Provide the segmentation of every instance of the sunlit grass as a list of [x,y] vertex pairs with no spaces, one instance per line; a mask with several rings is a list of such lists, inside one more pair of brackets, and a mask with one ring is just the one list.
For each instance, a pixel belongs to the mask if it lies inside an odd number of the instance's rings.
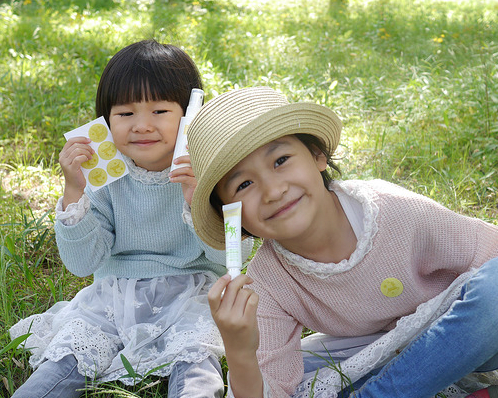
[[[498,110],[498,1],[323,0],[206,0],[182,1],[81,0],[63,1],[24,0],[0,3],[0,219],[0,348],[8,343],[7,329],[19,319],[45,310],[57,300],[68,299],[92,278],[78,279],[63,269],[53,239],[54,203],[62,193],[63,180],[56,160],[64,142],[64,133],[93,119],[95,92],[101,72],[112,55],[128,43],[150,37],[181,46],[195,59],[203,77],[208,99],[232,88],[266,84],[284,93],[291,101],[313,101],[333,108],[345,124],[338,161],[345,178],[383,178],[422,193],[459,212],[497,222]],[[0,395],[7,397],[29,374],[26,354],[9,352],[0,356],[0,377],[5,382]],[[164,382],[139,392],[145,385],[125,389],[126,393],[152,397],[165,395]],[[104,388],[117,389],[118,383]]]

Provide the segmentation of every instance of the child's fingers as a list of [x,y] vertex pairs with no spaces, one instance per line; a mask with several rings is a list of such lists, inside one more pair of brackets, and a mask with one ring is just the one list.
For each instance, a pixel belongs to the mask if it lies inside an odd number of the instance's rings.
[[222,297],[222,294],[226,287],[230,282],[230,276],[227,274],[217,280],[210,289],[208,293],[208,301],[212,312],[215,313],[218,309],[220,305]]
[[239,275],[228,284],[224,292],[216,314],[217,318],[224,322],[231,322],[236,320],[243,316],[247,300],[252,291],[248,289],[244,289],[244,285],[253,282],[250,278],[245,275]]
[[232,280],[228,285],[225,291],[223,298],[223,302],[232,307],[240,291],[244,286],[253,282],[251,278],[244,274],[241,274]]
[[224,308],[229,311],[232,309],[239,293],[244,285],[252,283],[252,279],[243,274],[230,281],[230,276],[227,274],[222,277],[213,285],[208,293],[208,300],[210,304],[211,311],[216,314],[219,310]]
[[78,136],[80,137],[73,137],[67,140],[66,145],[71,145],[75,143],[81,143],[88,144],[91,142],[90,138],[82,136]]
[[247,297],[245,301],[244,306],[245,312],[249,311],[249,312],[253,311],[255,312],[259,302],[259,295],[251,289],[245,288],[241,290],[247,293]]
[[[87,144],[90,140],[84,137],[73,137],[65,144],[59,155],[59,162],[63,165],[69,166],[77,159],[82,162],[91,159],[95,151]],[[81,161],[83,155],[87,158]]]
[[[235,300],[232,307],[236,314],[237,314],[241,317],[255,313],[255,308],[257,308],[257,304],[259,300],[259,296],[251,289],[247,288],[242,288],[238,290]],[[254,305],[256,306],[254,309]]]
[[[173,175],[169,176],[171,182],[176,183],[180,183],[184,185],[185,185],[191,189],[195,189],[196,185],[197,185],[197,181],[193,175],[183,174],[179,175]],[[181,170],[182,169],[178,169],[171,173],[175,173],[177,170]]]
[[251,317],[255,317],[259,301],[259,295],[252,291],[252,293],[249,297],[245,308],[245,313]]
[[180,179],[183,178],[195,178],[194,175],[192,167],[188,166],[184,166],[186,167],[180,167],[174,170],[169,173],[169,177],[172,182],[183,182],[185,181]]
[[89,138],[85,137],[73,137],[68,140],[61,151],[61,154],[66,154],[70,153],[73,149],[78,148],[86,148],[92,151],[94,150],[89,145],[91,141]]
[[73,167],[77,169],[80,167],[83,162],[87,161],[92,159],[94,152],[90,149],[82,147],[77,148],[73,148],[69,150],[69,151],[65,153],[61,153],[59,157],[59,162],[63,168],[68,168]]
[[184,156],[179,156],[179,157],[173,160],[174,165],[175,164],[179,164],[186,163],[190,164],[190,156],[188,155],[182,155]]

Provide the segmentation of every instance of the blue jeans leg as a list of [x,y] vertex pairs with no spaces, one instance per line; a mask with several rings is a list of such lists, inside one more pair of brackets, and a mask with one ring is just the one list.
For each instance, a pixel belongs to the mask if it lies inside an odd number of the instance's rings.
[[82,395],[84,391],[76,391],[79,389],[84,389],[86,384],[86,378],[77,371],[77,359],[72,355],[68,355],[57,362],[47,361],[41,364],[22,386],[13,394],[12,398],[76,398]]
[[371,378],[357,391],[351,395],[358,398],[429,398],[473,371],[490,370],[498,364],[498,259],[493,259],[482,266],[479,270],[463,287],[461,296],[443,316],[411,342],[400,354],[385,366],[378,375]]
[[224,391],[224,382],[222,376],[221,365],[216,357],[211,356],[200,363],[196,363],[178,362],[173,368],[173,370],[169,377],[168,386],[168,398],[219,398],[223,397]]

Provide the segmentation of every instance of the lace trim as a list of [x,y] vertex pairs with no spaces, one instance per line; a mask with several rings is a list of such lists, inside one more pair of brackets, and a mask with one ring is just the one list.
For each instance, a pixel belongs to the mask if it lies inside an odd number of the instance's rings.
[[129,169],[129,173],[132,178],[144,184],[150,185],[155,184],[164,185],[170,182],[168,175],[170,171],[170,167],[169,167],[162,171],[150,171],[140,167],[136,165],[134,161],[130,158],[123,155],[125,161]]
[[[454,301],[458,299],[463,285],[476,270],[473,270],[459,276],[450,287],[432,299],[420,305],[414,313],[400,319],[395,328],[356,354],[340,363],[341,374],[332,368],[324,368],[320,370],[317,377],[304,380],[297,388],[294,398],[305,398],[313,391],[315,397],[324,397],[335,398],[340,390],[345,387],[343,374],[347,376],[352,384],[372,370],[384,365],[395,356],[397,352],[408,344],[417,335],[446,312],[451,306]],[[456,398],[460,393],[458,387],[450,386],[447,392],[454,391],[452,397]]]
[[191,212],[191,208],[190,207],[186,201],[184,201],[182,212],[182,218],[184,223],[193,228],[194,228]]
[[62,224],[66,226],[71,226],[77,224],[85,215],[88,211],[90,207],[90,201],[87,195],[84,193],[77,203],[72,203],[67,206],[66,210],[62,210],[62,203],[63,197],[59,199],[56,205],[56,219],[61,221]]
[[[29,332],[31,328],[37,330],[37,334],[32,334],[27,340],[25,346],[36,347],[32,349],[33,354],[29,360],[31,367],[36,368],[47,359],[56,362],[68,355],[74,355],[78,361],[78,372],[98,382],[121,380],[124,384],[132,385],[138,381],[131,378],[121,378],[128,374],[117,357],[123,344],[119,338],[103,331],[97,326],[92,326],[81,319],[74,319],[67,323],[47,345],[45,341],[46,337],[52,334],[51,325],[39,315],[32,317],[30,324],[23,322],[10,332],[15,336]],[[208,319],[200,315],[192,330],[178,331],[174,325],[167,331],[158,331],[152,323],[149,328],[145,328],[140,331],[142,340],[159,339],[158,333],[162,335],[159,344],[149,344],[140,348],[140,355],[124,350],[124,354],[139,375],[144,375],[152,369],[159,368],[151,374],[163,377],[170,374],[174,365],[178,362],[200,363],[213,354],[220,358],[224,353],[222,341],[217,330]],[[156,348],[162,344],[165,346],[167,351],[173,353],[166,357]],[[192,347],[192,336],[198,340],[196,348]],[[130,340],[137,339],[137,336],[130,336]],[[117,366],[113,364],[118,360]]]
[[295,266],[301,270],[304,274],[313,275],[319,278],[324,279],[330,276],[342,273],[351,269],[363,259],[368,252],[372,249],[373,243],[373,239],[379,229],[376,221],[379,211],[379,209],[375,201],[376,195],[374,191],[362,185],[357,184],[353,181],[333,181],[329,188],[332,191],[341,191],[357,200],[362,206],[364,214],[364,230],[362,234],[358,239],[356,248],[349,259],[345,259],[336,264],[332,263],[320,263],[303,257],[287,250],[274,240],[272,242],[274,248],[277,254],[281,255],[290,265]]
[[[186,330],[178,331],[174,325],[169,331],[160,333],[164,336],[163,341],[167,348],[176,354],[165,357],[158,352],[155,346],[141,348],[139,356],[127,353],[126,357],[134,366],[135,371],[139,375],[144,375],[152,369],[157,369],[152,374],[156,376],[165,377],[171,374],[175,364],[179,362],[196,363],[200,363],[213,354],[219,358],[224,355],[223,344],[220,336],[217,330],[210,321],[200,316],[191,331]],[[119,380],[127,385],[134,385],[140,378],[136,379],[123,377],[129,373],[122,367],[111,366],[111,369],[106,370],[97,380],[99,383],[108,381]],[[197,345],[194,350],[192,346],[192,338],[197,339]]]

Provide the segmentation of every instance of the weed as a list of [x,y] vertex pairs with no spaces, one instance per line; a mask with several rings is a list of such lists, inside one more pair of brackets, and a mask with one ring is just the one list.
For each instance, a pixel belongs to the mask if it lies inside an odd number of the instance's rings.
[[[71,299],[92,278],[77,278],[66,271],[58,258],[53,232],[55,202],[62,193],[63,180],[56,159],[64,142],[63,133],[94,119],[94,97],[100,74],[111,56],[130,42],[152,37],[181,46],[194,58],[204,79],[207,99],[232,88],[265,84],[283,92],[291,101],[311,100],[331,107],[342,119],[344,128],[339,155],[344,178],[384,178],[435,199],[455,211],[496,223],[497,216],[498,116],[498,21],[496,3],[483,1],[335,0],[302,1],[224,0],[169,1],[89,0],[11,0],[0,2],[0,145],[0,348],[1,395],[8,397],[30,374],[26,353],[11,350],[8,328],[23,317],[47,310],[55,301]],[[164,382],[141,391],[144,386],[124,387],[118,382],[99,386],[86,396],[165,396]]]

